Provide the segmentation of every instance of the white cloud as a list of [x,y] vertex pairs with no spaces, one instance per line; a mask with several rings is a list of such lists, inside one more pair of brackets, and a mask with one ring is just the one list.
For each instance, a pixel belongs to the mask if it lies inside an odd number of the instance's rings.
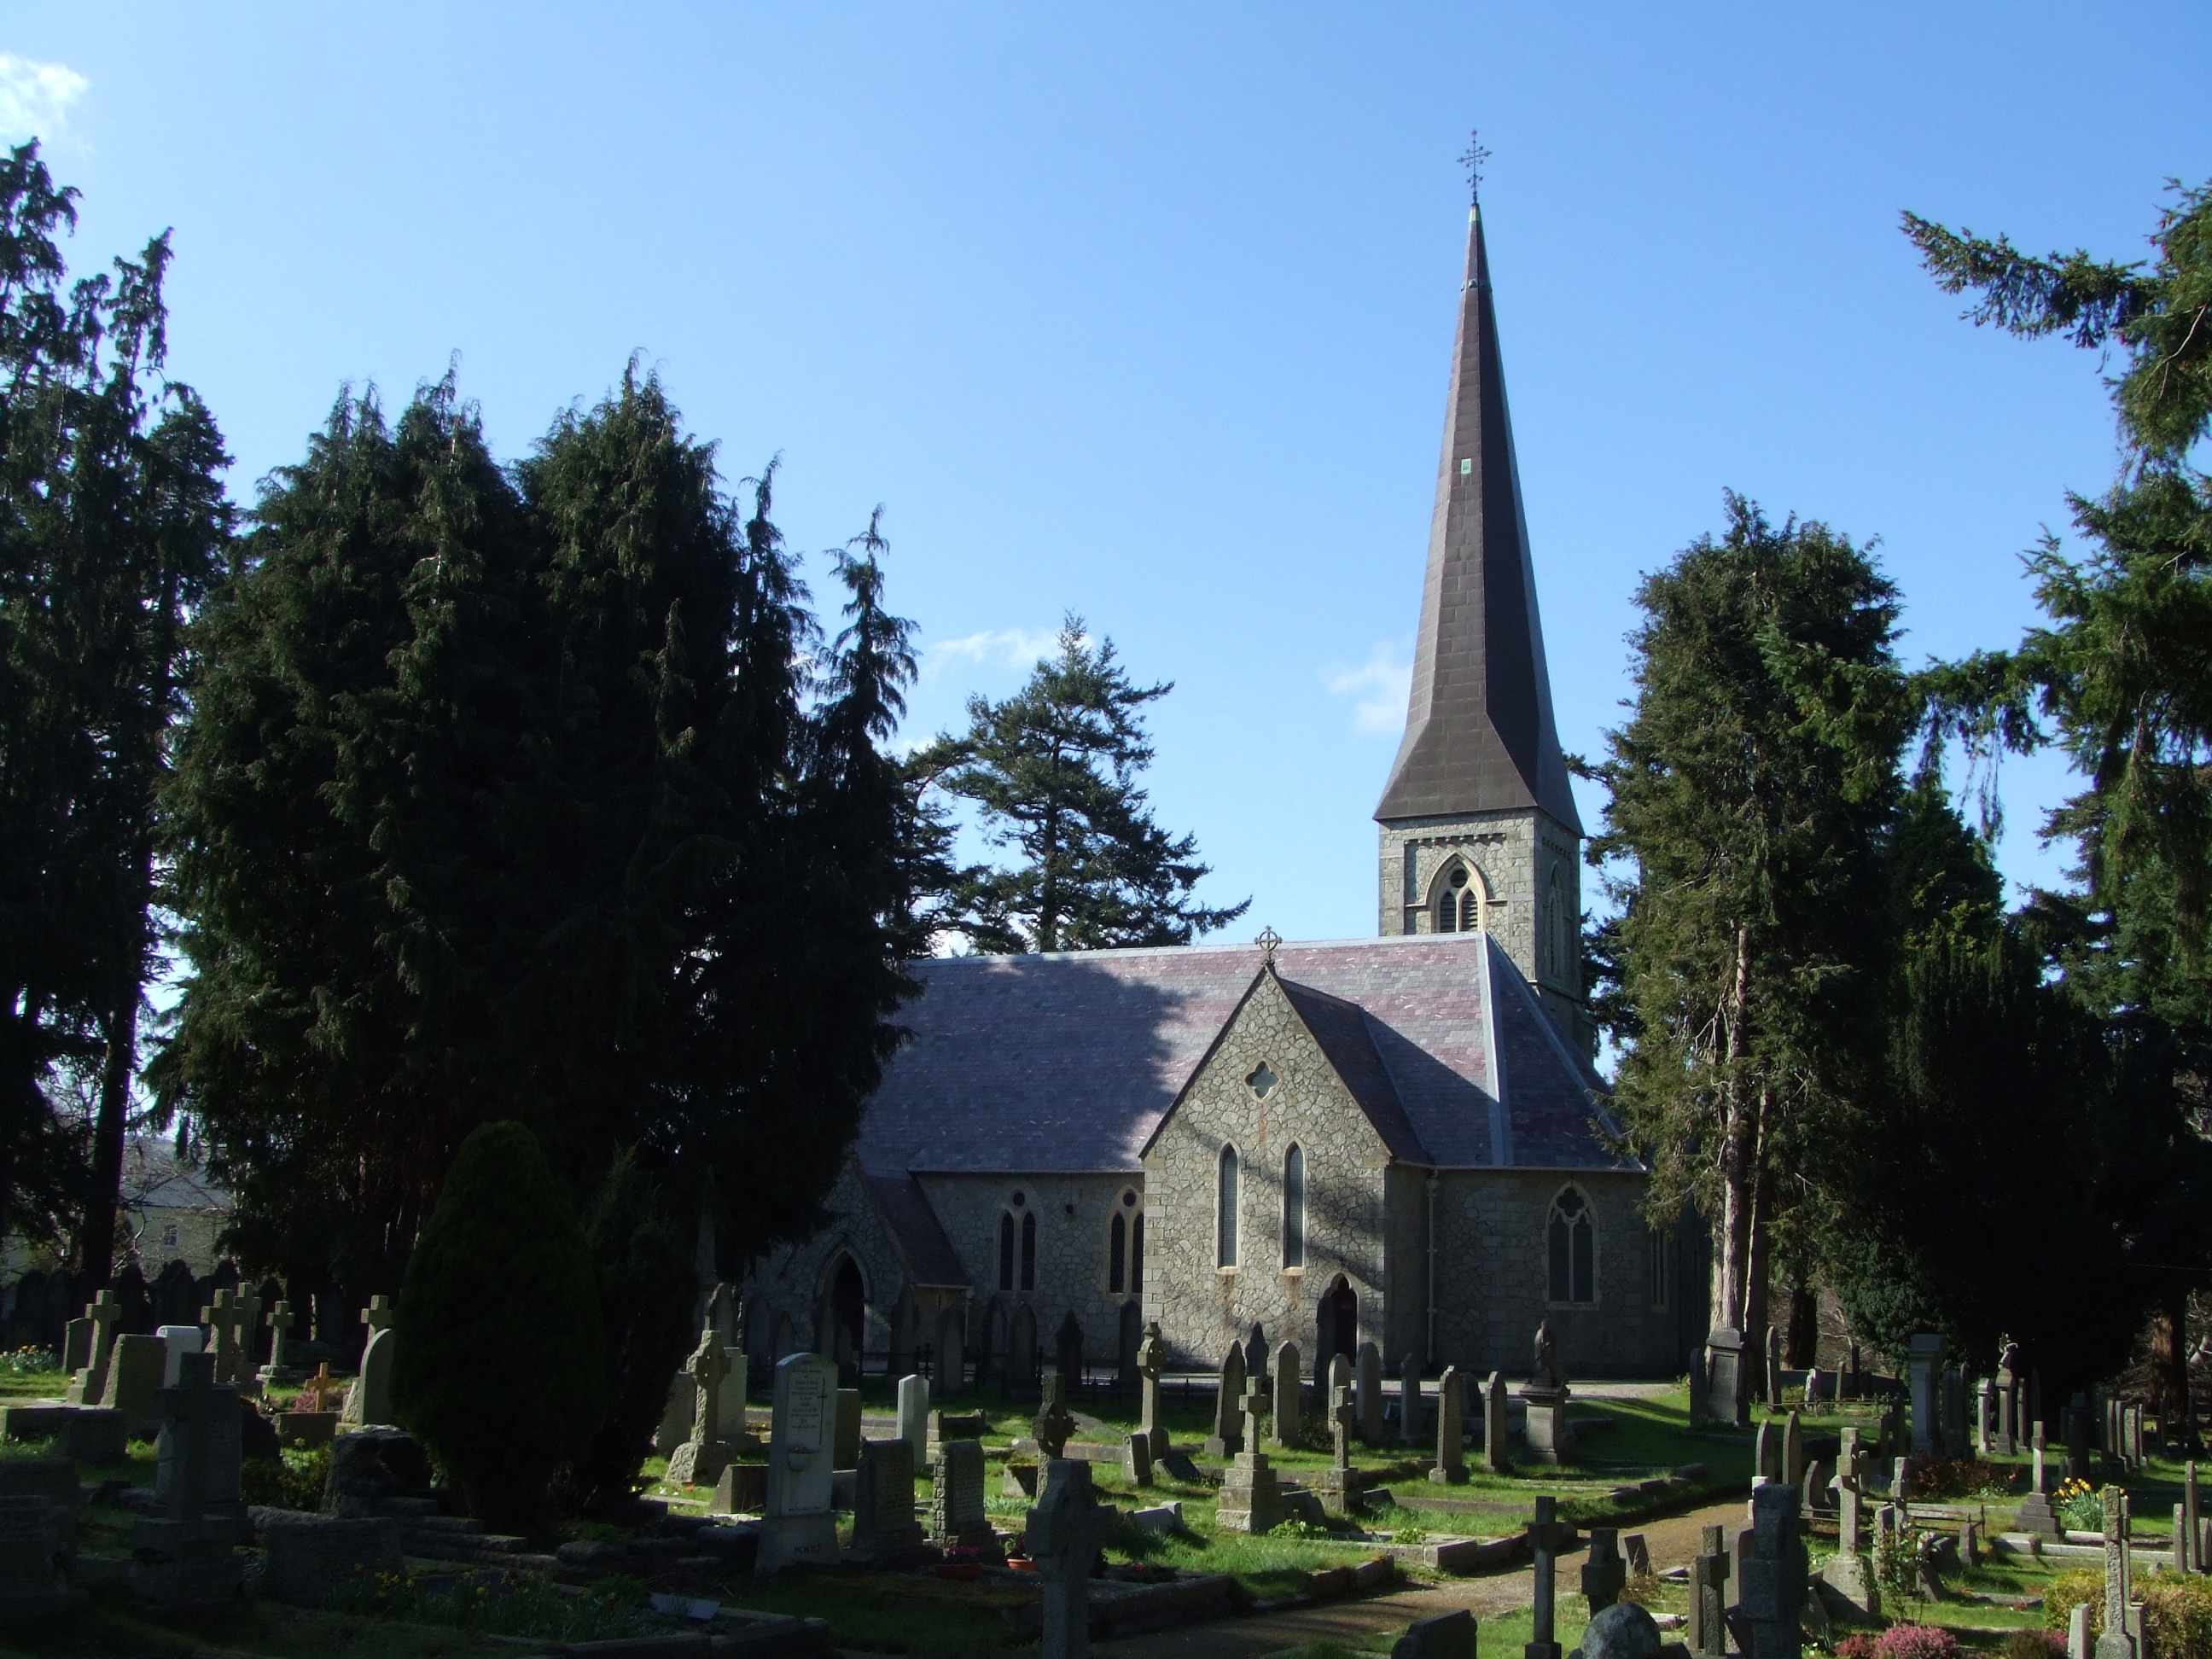
[[1330,694],[1353,698],[1353,724],[1362,732],[1395,732],[1402,726],[1409,693],[1412,664],[1400,645],[1388,641],[1376,644],[1366,662],[1356,667],[1324,669],[1321,678]]
[[1057,629],[1035,630],[1011,629],[982,631],[954,639],[926,645],[921,672],[925,678],[958,662],[1026,668],[1054,652],[1058,638]]
[[0,140],[14,145],[34,137],[52,142],[68,131],[68,109],[90,88],[86,77],[62,64],[40,63],[10,53],[0,52]]

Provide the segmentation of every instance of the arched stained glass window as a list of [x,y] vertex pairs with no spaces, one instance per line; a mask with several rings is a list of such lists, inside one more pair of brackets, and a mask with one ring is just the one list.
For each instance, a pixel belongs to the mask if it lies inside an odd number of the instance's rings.
[[999,1231],[998,1250],[998,1287],[1002,1291],[1012,1291],[1015,1282],[1015,1220],[1011,1212],[1002,1212]]
[[1129,1289],[1132,1293],[1142,1295],[1143,1286],[1145,1217],[1141,1211],[1135,1215],[1132,1224],[1129,1276]]
[[1217,1260],[1218,1267],[1231,1267],[1238,1264],[1238,1211],[1239,1175],[1237,1154],[1233,1146],[1224,1146],[1218,1159],[1217,1185]]
[[1022,1217],[1021,1235],[1020,1290],[1033,1291],[1036,1287],[1036,1225],[1034,1212],[1027,1212]]
[[1549,1270],[1549,1299],[1555,1304],[1595,1304],[1595,1231],[1593,1212],[1577,1188],[1565,1188],[1553,1201],[1547,1229],[1547,1249]]
[[1285,1268],[1303,1268],[1305,1251],[1306,1166],[1304,1149],[1294,1143],[1285,1154],[1283,1176],[1282,1266]]
[[1117,1209],[1111,1219],[1109,1244],[1109,1288],[1110,1292],[1122,1292],[1126,1286],[1127,1227],[1121,1212]]

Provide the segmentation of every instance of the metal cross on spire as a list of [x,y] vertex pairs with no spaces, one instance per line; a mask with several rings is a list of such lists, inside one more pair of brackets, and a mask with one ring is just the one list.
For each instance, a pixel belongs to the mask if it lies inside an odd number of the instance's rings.
[[1468,146],[1457,161],[1468,171],[1471,205],[1478,205],[1483,164],[1490,158],[1492,153],[1480,143],[1478,131],[1471,128]]
[[1277,950],[1282,942],[1281,938],[1272,927],[1268,926],[1256,937],[1255,943],[1260,946],[1262,955],[1264,967],[1272,967]]

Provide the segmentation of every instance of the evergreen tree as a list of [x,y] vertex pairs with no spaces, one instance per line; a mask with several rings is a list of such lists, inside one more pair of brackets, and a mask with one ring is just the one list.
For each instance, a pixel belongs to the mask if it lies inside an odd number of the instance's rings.
[[[213,419],[190,388],[165,379],[167,234],[63,294],[66,269],[55,236],[75,224],[76,191],[56,187],[33,142],[0,161],[0,1229],[54,1238],[74,1219],[77,1265],[103,1283],[112,1264],[125,1138],[138,1057],[138,1022],[154,959],[155,813],[186,664],[185,623],[218,568],[230,524],[217,474],[228,462]],[[71,1097],[89,1121],[57,1121],[55,1099]]]
[[915,760],[913,776],[935,778],[945,793],[975,802],[990,843],[1018,853],[1013,868],[972,867],[956,877],[946,921],[984,951],[1012,952],[1181,945],[1242,916],[1250,901],[1224,908],[1202,906],[1190,896],[1210,867],[1197,862],[1194,836],[1173,836],[1153,822],[1139,777],[1153,758],[1141,711],[1173,689],[1169,682],[1142,688],[1130,681],[1109,639],[1092,643],[1081,619],[1070,615],[1060,632],[1058,657],[1039,661],[1024,688],[1000,703],[971,697],[969,731],[962,738],[942,738]]
[[1624,1048],[1616,1087],[1636,1150],[1651,1164],[1656,1219],[1691,1201],[1715,1224],[1715,1322],[1753,1330],[1767,1322],[1767,1284],[1778,1250],[1805,1258],[1823,1218],[1830,1148],[1879,1054],[1887,955],[1883,910],[1885,841],[1911,706],[1892,654],[1896,593],[1863,553],[1817,522],[1772,527],[1753,503],[1729,495],[1727,533],[1695,543],[1638,590],[1644,622],[1632,637],[1638,694],[1628,724],[1608,734],[1609,759],[1592,769],[1611,794],[1592,860],[1625,860],[1628,873],[1610,885],[1623,910],[1607,946],[1616,964]]
[[2080,854],[2074,893],[2040,896],[2034,930],[2074,994],[2104,1022],[2128,1144],[2159,1178],[2136,1193],[2124,1218],[2136,1286],[2162,1306],[2166,1391],[2186,1389],[2185,1325],[2189,1289],[2212,1284],[2212,1115],[2205,1106],[2212,1069],[2212,481],[2189,459],[2212,425],[2212,185],[2180,190],[2157,222],[2149,267],[2098,261],[2083,251],[2034,259],[2002,239],[1978,238],[1905,215],[1905,230],[1942,288],[1978,295],[1968,318],[2031,337],[2061,332],[2081,347],[2121,347],[2127,366],[2112,387],[2128,464],[2122,479],[2100,498],[2069,497],[2077,526],[2092,543],[2087,558],[2069,558],[2051,538],[2028,560],[2047,625],[2031,630],[2014,651],[1983,653],[1929,676],[1941,718],[1974,744],[2059,745],[2088,786],[2051,817],[2045,834],[2072,839]]

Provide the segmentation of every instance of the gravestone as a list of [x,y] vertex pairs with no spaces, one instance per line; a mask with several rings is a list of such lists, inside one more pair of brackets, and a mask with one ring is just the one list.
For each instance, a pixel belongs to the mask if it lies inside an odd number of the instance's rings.
[[1704,1395],[1705,1412],[1710,1420],[1725,1426],[1741,1426],[1747,1421],[1748,1346],[1741,1329],[1723,1326],[1711,1330],[1705,1345],[1708,1368]]
[[1150,1438],[1141,1431],[1127,1435],[1123,1451],[1122,1471],[1125,1480],[1133,1487],[1149,1487],[1153,1482]]
[[1870,1620],[1881,1618],[1880,1589],[1867,1550],[1863,1522],[1863,1495],[1854,1462],[1839,1459],[1839,1468],[1833,1483],[1838,1497],[1838,1551],[1821,1568],[1822,1581],[1859,1616]]
[[1626,1564],[1620,1551],[1618,1528],[1595,1526],[1589,1529],[1589,1540],[1586,1559],[1580,1575],[1582,1589],[1592,1617],[1617,1602],[1627,1577]]
[[859,1389],[841,1389],[836,1391],[833,1408],[832,1469],[846,1470],[857,1468],[862,1437],[862,1403]]
[[263,1582],[264,1593],[279,1601],[297,1607],[322,1607],[366,1585],[377,1574],[404,1575],[404,1565],[396,1519],[382,1516],[349,1518],[302,1515],[277,1516],[259,1528],[259,1540],[267,1552]]
[[744,1350],[730,1343],[718,1323],[714,1328],[724,1342],[724,1351],[730,1362],[719,1389],[719,1417],[724,1441],[742,1450],[757,1450],[759,1443],[748,1431],[745,1408],[749,1382],[749,1360]]
[[74,1404],[97,1404],[104,1392],[109,1361],[122,1309],[112,1290],[102,1289],[84,1310],[83,1321],[90,1326],[88,1351],[82,1368],[76,1370],[65,1392],[65,1400]]
[[1266,1455],[1259,1451],[1261,1423],[1267,1406],[1260,1382],[1249,1379],[1245,1386],[1243,1443],[1249,1449],[1232,1456],[1219,1492],[1215,1524],[1218,1529],[1260,1534],[1269,1531],[1284,1519],[1285,1514],[1277,1476]]
[[1753,1470],[1755,1480],[1778,1480],[1780,1473],[1780,1458],[1778,1437],[1771,1419],[1762,1419],[1757,1425],[1754,1441]]
[[1558,1521],[1555,1498],[1547,1494],[1534,1498],[1534,1518],[1525,1529],[1534,1561],[1531,1641],[1524,1646],[1524,1659],[1562,1659],[1562,1647],[1555,1638],[1556,1557],[1573,1534],[1572,1526]]
[[1463,1392],[1459,1370],[1448,1365],[1440,1379],[1437,1417],[1437,1459],[1428,1478],[1437,1484],[1462,1484],[1468,1480],[1464,1453],[1462,1415]]
[[1808,1370],[1804,1386],[1804,1400],[1806,1410],[1810,1411],[1816,1409],[1826,1401],[1828,1391],[1826,1381],[1821,1370],[1816,1364]]
[[2008,1456],[2015,1455],[2027,1434],[2022,1410],[2020,1346],[2008,1337],[2002,1338],[1995,1384],[1996,1415],[1993,1429],[1993,1449],[1996,1454]]
[[1161,1395],[1161,1381],[1166,1358],[1166,1349],[1158,1321],[1148,1322],[1136,1352],[1141,1392],[1139,1432],[1146,1437],[1151,1458],[1156,1462],[1166,1455],[1170,1447],[1170,1437],[1164,1421]]
[[2104,1617],[2095,1648],[2095,1659],[2146,1659],[2129,1627],[2132,1600],[2129,1497],[2125,1488],[2115,1481],[2104,1487]]
[[1355,1362],[1355,1390],[1359,1433],[1364,1443],[1370,1446],[1382,1444],[1383,1435],[1381,1353],[1377,1346],[1370,1342],[1360,1346]]
[[1075,1428],[1075,1419],[1066,1401],[1066,1377],[1056,1370],[1044,1373],[1041,1404],[1032,1424],[1032,1432],[1038,1444],[1040,1458],[1048,1461],[1062,1457],[1066,1442]]
[[1911,1337],[1908,1356],[1908,1370],[1911,1416],[1911,1453],[1917,1457],[1926,1458],[1943,1455],[1944,1447],[1939,1416],[1941,1407],[1941,1373],[1946,1343],[1941,1334],[1920,1333]]
[[2181,1504],[2188,1541],[2188,1561],[2185,1566],[2177,1566],[2177,1571],[2194,1571],[2201,1574],[2212,1572],[2212,1562],[2208,1562],[2204,1551],[2204,1531],[2201,1510],[2197,1462],[2193,1458],[2185,1464]]
[[763,1510],[765,1501],[767,1465],[732,1462],[724,1467],[708,1505],[708,1515],[756,1515]]
[[1264,1394],[1268,1390],[1267,1364],[1268,1352],[1261,1325],[1255,1322],[1243,1346],[1243,1358],[1247,1381],[1261,1380]]
[[1532,1378],[1520,1391],[1524,1405],[1524,1442],[1532,1462],[1553,1465],[1571,1461],[1574,1455],[1573,1431],[1565,1409],[1571,1393],[1557,1358],[1556,1346],[1547,1320],[1540,1323],[1534,1342],[1534,1365]]
[[1784,1407],[1784,1371],[1783,1360],[1784,1345],[1781,1333],[1777,1327],[1771,1325],[1766,1328],[1764,1356],[1765,1389],[1767,1408],[1778,1413]]
[[908,1375],[898,1381],[896,1397],[897,1437],[908,1442],[916,1457],[927,1463],[929,1438],[930,1388],[927,1379],[919,1375]]
[[122,1414],[126,1434],[134,1438],[149,1438],[159,1432],[158,1393],[164,1385],[169,1348],[160,1336],[125,1333],[118,1336],[108,1365],[106,1387],[99,1404]]
[[775,1376],[764,1513],[755,1568],[757,1576],[769,1577],[787,1566],[803,1563],[835,1565],[838,1559],[836,1528],[831,1502],[833,1440],[836,1426],[837,1368],[834,1361],[819,1355],[799,1352],[779,1362]]
[[1352,1385],[1341,1382],[1331,1388],[1329,1413],[1332,1445],[1332,1464],[1317,1476],[1317,1486],[1325,1513],[1344,1516],[1362,1506],[1360,1489],[1354,1484],[1350,1457],[1350,1447],[1357,1417]]
[[[1115,1513],[1094,1503],[1088,1463],[1079,1460],[1054,1460],[1044,1466],[1037,1504],[1026,1513],[1024,1545],[1044,1585],[1041,1659],[1084,1659],[1090,1652],[1087,1585],[1098,1553]],[[1265,1456],[1255,1452],[1243,1456]]]
[[1293,1449],[1303,1447],[1300,1355],[1295,1344],[1285,1341],[1277,1346],[1272,1357],[1273,1441],[1279,1447]]
[[1703,1528],[1701,1549],[1691,1565],[1688,1647],[1700,1659],[1719,1659],[1727,1652],[1728,1637],[1725,1618],[1731,1568],[1722,1526],[1712,1525]]
[[1664,1641],[1655,1618],[1638,1603],[1618,1601],[1589,1622],[1576,1653],[1582,1659],[1661,1659]]
[[1911,1456],[1900,1456],[1893,1461],[1891,1494],[1893,1502],[1901,1507],[1907,1504],[1911,1496],[1911,1480],[1915,1461]]
[[986,1511],[984,1452],[980,1440],[961,1439],[940,1443],[933,1468],[930,1521],[930,1534],[936,1542],[981,1548],[993,1545],[996,1538]]
[[1391,1659],[1476,1659],[1476,1626],[1473,1613],[1465,1607],[1413,1622],[1391,1648]]
[[68,1534],[72,1518],[70,1507],[39,1493],[0,1495],[0,1630],[42,1619],[85,1605],[88,1597],[71,1585],[69,1566],[74,1553]]
[[1999,1390],[1995,1378],[1984,1378],[1976,1394],[1974,1443],[1977,1456],[1985,1459],[1993,1454],[1996,1442],[1999,1412]]
[[90,1362],[94,1340],[94,1327],[88,1319],[79,1317],[68,1320],[64,1325],[62,1349],[62,1370],[73,1374],[85,1368]]
[[239,1403],[235,1388],[214,1383],[215,1355],[194,1354],[183,1357],[179,1385],[161,1391],[161,1456],[155,1495],[157,1514],[140,1516],[133,1525],[131,1556],[123,1564],[125,1583],[140,1598],[164,1609],[226,1606],[238,1597],[243,1584],[244,1562],[234,1549],[244,1513],[237,1500]]
[[1624,1534],[1620,1540],[1630,1579],[1651,1577],[1652,1568],[1647,1540],[1642,1533]]
[[655,1455],[670,1458],[688,1437],[695,1414],[696,1389],[687,1369],[678,1369],[672,1377],[668,1396],[654,1438]]
[[2091,1606],[2085,1601],[2073,1607],[2069,1612],[2067,1645],[2067,1659],[2093,1659],[2094,1644],[2091,1631]]
[[1243,1445],[1239,1413],[1245,1378],[1243,1347],[1232,1342],[1218,1370],[1212,1431],[1205,1443],[1202,1454],[1210,1459],[1225,1459],[1240,1450]]
[[270,1358],[258,1374],[264,1385],[291,1386],[301,1381],[301,1370],[289,1362],[289,1333],[299,1322],[288,1300],[279,1298],[272,1304],[264,1321],[270,1332]]
[[210,1346],[215,1360],[214,1381],[219,1384],[236,1383],[241,1373],[241,1346],[239,1333],[243,1320],[236,1290],[225,1289],[216,1291],[210,1304],[201,1309],[201,1323],[208,1328]]
[[1781,1479],[1784,1484],[1803,1491],[1806,1463],[1804,1438],[1799,1413],[1793,1409],[1788,1413],[1781,1437]]
[[879,1562],[920,1546],[923,1531],[915,1520],[914,1495],[915,1462],[912,1443],[901,1438],[863,1443],[855,1474],[853,1544],[854,1555],[861,1561]]
[[367,1307],[360,1316],[357,1322],[368,1331],[369,1338],[393,1326],[396,1319],[396,1311],[388,1295],[380,1293],[372,1296]]
[[388,1325],[374,1332],[363,1353],[358,1376],[349,1393],[341,1423],[356,1427],[393,1423],[391,1393],[391,1382],[398,1337],[396,1329]]
[[2048,1459],[2044,1423],[2038,1421],[2033,1425],[2031,1447],[2033,1462],[2029,1492],[2015,1510],[2015,1525],[2022,1530],[2052,1539],[2060,1537],[2063,1530],[2052,1501],[2055,1485]]
[[1483,1386],[1483,1412],[1485,1467],[1492,1474],[1504,1474],[1510,1471],[1510,1423],[1505,1385],[1501,1372],[1493,1370]]
[[177,1387],[180,1377],[179,1359],[181,1355],[203,1352],[204,1340],[201,1328],[196,1325],[168,1324],[158,1328],[155,1334],[162,1340],[165,1349],[164,1369],[161,1387]]
[[1401,1362],[1399,1372],[1399,1409],[1400,1442],[1407,1445],[1418,1445],[1422,1438],[1424,1411],[1419,1362],[1413,1354],[1407,1354]]
[[1054,1336],[1054,1367],[1070,1386],[1079,1386],[1083,1382],[1085,1359],[1083,1331],[1072,1307],[1066,1314]]
[[699,1342],[686,1364],[686,1373],[692,1385],[693,1419],[690,1436],[671,1456],[665,1478],[671,1486],[714,1486],[733,1454],[721,1436],[720,1417],[721,1384],[732,1364],[718,1334],[710,1325],[702,1332]]
[[1753,1523],[1739,1564],[1739,1606],[1750,1633],[1746,1659],[1796,1659],[1802,1650],[1802,1620],[1808,1584],[1808,1553],[1800,1531],[1798,1492],[1786,1485],[1772,1484],[1754,1489],[1752,1497]]

